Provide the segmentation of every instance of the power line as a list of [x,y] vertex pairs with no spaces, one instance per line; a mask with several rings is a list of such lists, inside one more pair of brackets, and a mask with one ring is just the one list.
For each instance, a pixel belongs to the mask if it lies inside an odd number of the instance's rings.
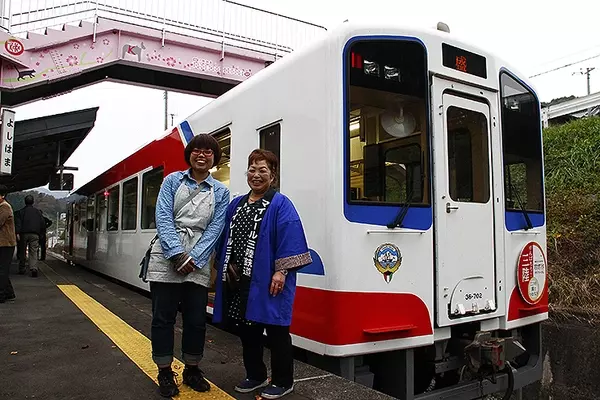
[[576,64],[594,59],[600,57],[600,54],[597,54],[597,55],[589,57],[588,58],[577,61],[563,65],[559,67],[554,68],[531,76],[528,78],[532,78],[547,74],[547,73],[554,72],[558,70],[572,66]]
[[571,53],[565,55],[548,61],[542,63],[538,65],[540,67],[549,65],[562,60],[576,56],[583,53],[587,53],[591,50],[596,49],[600,47],[600,43],[596,45]]

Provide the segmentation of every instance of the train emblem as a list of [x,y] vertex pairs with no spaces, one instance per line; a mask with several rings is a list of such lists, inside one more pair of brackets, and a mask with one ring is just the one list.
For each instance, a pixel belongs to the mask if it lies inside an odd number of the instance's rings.
[[402,255],[398,247],[393,244],[385,243],[377,248],[373,259],[375,266],[379,272],[383,275],[384,279],[387,283],[390,283],[393,275],[400,268],[402,261]]

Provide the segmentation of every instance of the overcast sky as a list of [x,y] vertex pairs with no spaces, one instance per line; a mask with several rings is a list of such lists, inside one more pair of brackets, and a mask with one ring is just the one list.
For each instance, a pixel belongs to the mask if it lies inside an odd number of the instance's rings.
[[[591,0],[573,0],[557,3],[541,0],[421,0],[417,1],[395,0],[305,0],[301,2],[276,0],[238,0],[243,3],[319,24],[331,29],[346,19],[381,19],[422,24],[433,28],[439,20],[449,24],[452,33],[488,50],[505,59],[525,74],[529,76],[600,54],[600,37],[598,33],[598,6]],[[163,134],[163,91],[109,82],[105,82],[58,97],[15,108],[17,119],[21,120],[92,107],[100,107],[95,127],[69,160],[68,165],[80,167],[75,174],[75,186],[79,187],[151,140]],[[600,91],[600,57],[534,78],[533,82],[543,102],[562,96],[586,94],[586,78],[578,73],[582,67],[598,67],[591,75],[591,92]],[[212,99],[169,92],[169,111],[176,114],[175,123],[183,119]]]

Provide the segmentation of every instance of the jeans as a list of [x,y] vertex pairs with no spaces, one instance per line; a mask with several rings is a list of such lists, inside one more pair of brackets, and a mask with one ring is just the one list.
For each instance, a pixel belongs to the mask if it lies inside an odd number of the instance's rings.
[[249,326],[243,323],[239,330],[243,348],[243,358],[246,371],[246,378],[262,382],[267,379],[267,370],[263,360],[263,331],[266,329],[268,341],[270,342],[271,356],[272,384],[281,387],[288,387],[292,386],[294,369],[293,360],[293,350],[291,338],[289,331],[289,326],[281,326],[260,324],[256,324]]
[[0,247],[0,301],[14,298],[15,294],[9,277],[12,260],[14,253],[15,247]]
[[151,282],[150,287],[152,299],[152,314],[153,312],[151,331],[152,355],[154,362],[158,365],[170,365],[173,360],[174,336],[174,327],[180,302],[183,322],[182,349],[182,356],[184,363],[195,365],[203,358],[206,329],[206,310],[208,299],[208,288],[197,284],[188,282],[182,283],[171,283]]

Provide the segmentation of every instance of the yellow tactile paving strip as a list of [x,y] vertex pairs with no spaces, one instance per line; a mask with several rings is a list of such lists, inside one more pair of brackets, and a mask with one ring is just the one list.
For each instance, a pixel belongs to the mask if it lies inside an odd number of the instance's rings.
[[[60,285],[56,286],[106,335],[147,375],[157,383],[157,368],[151,357],[151,343],[149,339],[133,328],[98,302],[88,295],[75,285]],[[181,399],[232,399],[234,398],[211,383],[211,391],[203,393],[197,392],[185,385],[179,386],[180,394],[174,398]],[[178,373],[180,382],[184,366],[179,360],[175,359],[172,367]]]

